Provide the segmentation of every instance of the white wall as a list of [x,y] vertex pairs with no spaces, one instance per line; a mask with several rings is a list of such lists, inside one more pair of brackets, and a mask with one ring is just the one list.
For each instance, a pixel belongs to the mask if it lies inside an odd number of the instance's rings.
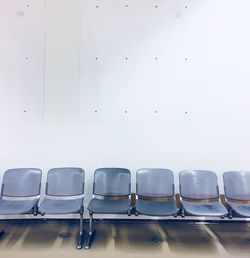
[[250,170],[250,164],[250,104],[249,100],[250,34],[249,28],[250,20],[248,13],[250,2],[245,0],[100,0],[0,0],[0,147],[1,153],[0,168],[1,172],[12,167],[40,167],[46,172],[50,167],[65,166],[79,166],[85,168],[87,184],[86,191],[86,204],[91,196],[92,176],[95,168],[109,166],[128,167],[134,173],[140,167],[162,167],[171,168],[175,173],[178,186],[178,172],[182,169],[210,169],[217,172],[221,184],[223,170]]

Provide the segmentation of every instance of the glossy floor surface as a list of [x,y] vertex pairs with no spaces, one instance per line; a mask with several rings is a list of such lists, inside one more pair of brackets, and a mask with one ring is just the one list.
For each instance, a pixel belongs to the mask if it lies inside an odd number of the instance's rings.
[[[4,229],[5,233],[0,240],[0,258],[28,258],[32,257],[39,258],[55,258],[84,257],[88,258],[99,257],[106,258],[141,257],[145,258],[198,257],[250,257],[250,224],[233,222],[231,223],[207,225],[166,222],[154,223],[145,221],[143,222],[133,222],[99,221],[94,225],[97,232],[94,242],[90,250],[76,250],[75,246],[78,230],[78,221],[70,220],[55,221],[49,220],[47,222],[35,221],[4,221],[0,222],[0,228]],[[58,236],[59,232],[70,232],[69,236],[65,238]],[[87,230],[87,224],[83,225]]]

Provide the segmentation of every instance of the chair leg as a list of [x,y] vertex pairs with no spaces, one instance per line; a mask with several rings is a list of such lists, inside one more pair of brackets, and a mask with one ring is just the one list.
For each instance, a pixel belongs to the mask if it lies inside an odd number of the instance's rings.
[[87,237],[86,240],[84,247],[85,249],[89,249],[94,238],[95,232],[93,229],[93,214],[91,213],[88,215],[90,216],[89,223],[89,232]]
[[79,236],[77,244],[77,247],[75,248],[79,249],[77,250],[82,249],[83,245],[84,236],[83,232],[84,234],[83,229],[83,214],[81,211],[80,216],[80,223]]
[[181,207],[181,217],[184,218],[185,216],[185,211],[183,207]]

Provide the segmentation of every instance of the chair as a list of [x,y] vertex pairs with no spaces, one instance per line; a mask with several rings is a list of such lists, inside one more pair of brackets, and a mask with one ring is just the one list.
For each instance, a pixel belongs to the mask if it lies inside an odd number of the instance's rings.
[[90,202],[88,206],[89,214],[90,217],[89,222],[89,232],[88,237],[85,243],[85,249],[89,249],[94,235],[95,231],[93,231],[93,214],[126,214],[130,215],[130,205],[131,183],[131,174],[129,170],[124,168],[100,168],[95,171],[94,175],[93,192],[94,198]]
[[181,210],[183,218],[185,215],[198,216],[206,216],[219,217],[223,218],[228,215],[227,209],[223,206],[219,199],[219,189],[216,175],[213,171],[199,170],[186,170],[179,173],[180,191],[182,210]]
[[174,184],[174,180],[173,171],[166,169],[139,169],[136,174],[136,192],[137,196],[136,205],[136,215],[141,214],[151,216],[170,216],[172,215],[176,217],[179,210],[176,205],[175,197]]
[[77,249],[81,249],[83,245],[83,217],[84,209],[83,205],[84,193],[84,189],[85,173],[83,169],[79,168],[53,168],[48,171],[46,186],[45,196],[41,204],[38,209],[39,213],[43,215],[46,214],[80,214],[80,224],[79,237],[77,245]]
[[0,204],[0,214],[3,215],[28,214],[37,214],[37,205],[39,200],[40,194],[41,179],[42,171],[36,168],[19,168],[15,169],[11,169],[7,170],[4,174],[1,193]]
[[[11,169],[7,170],[4,174],[2,186],[1,190],[0,207],[0,215],[7,215],[28,214],[32,214],[37,215],[37,207],[40,195],[41,178],[42,172],[40,169],[34,168],[19,168],[15,169]],[[5,233],[2,229],[0,232],[0,237]]]
[[226,199],[229,209],[229,218],[232,218],[233,214],[234,214],[241,217],[250,217],[250,171],[228,171],[223,174],[224,186],[225,195]]

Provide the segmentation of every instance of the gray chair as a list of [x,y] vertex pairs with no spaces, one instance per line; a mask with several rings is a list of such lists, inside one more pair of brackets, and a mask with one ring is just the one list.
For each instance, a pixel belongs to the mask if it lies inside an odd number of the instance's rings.
[[216,175],[213,171],[199,170],[186,170],[179,173],[180,191],[182,210],[181,210],[183,218],[185,215],[198,216],[220,217],[223,218],[228,215],[228,210],[221,204],[219,197],[219,189]]
[[136,205],[136,215],[141,214],[151,216],[170,216],[172,215],[176,217],[179,210],[177,207],[175,199],[174,183],[174,179],[173,172],[168,169],[139,169],[136,174],[136,192],[137,196]]
[[232,217],[234,213],[236,216],[245,217],[250,217],[250,202],[249,204],[250,198],[250,171],[228,171],[223,174],[224,186],[225,195],[229,210],[229,218],[233,218]]
[[0,214],[3,215],[26,214],[37,214],[37,206],[40,196],[41,180],[42,170],[35,168],[18,168],[16,169],[11,169],[7,170],[4,174],[1,193],[0,204]]
[[85,249],[89,248],[94,236],[93,223],[93,214],[126,214],[130,215],[130,205],[131,183],[131,174],[129,170],[124,168],[101,168],[96,170],[94,174],[93,191],[94,198],[90,202],[88,206],[89,214],[90,218],[89,223],[89,233],[85,243]]
[[[41,178],[42,172],[40,169],[34,168],[18,168],[16,169],[11,169],[7,170],[4,174],[2,186],[1,190],[0,207],[0,215],[7,215],[28,214],[32,214],[37,215],[37,207],[40,195]],[[0,236],[2,236],[5,231],[0,231]]]
[[79,237],[77,245],[77,249],[81,249],[83,245],[83,219],[84,207],[83,208],[84,191],[85,171],[81,168],[55,168],[48,171],[46,186],[45,196],[41,204],[38,209],[39,213],[43,215],[46,214],[80,214],[80,224]]

